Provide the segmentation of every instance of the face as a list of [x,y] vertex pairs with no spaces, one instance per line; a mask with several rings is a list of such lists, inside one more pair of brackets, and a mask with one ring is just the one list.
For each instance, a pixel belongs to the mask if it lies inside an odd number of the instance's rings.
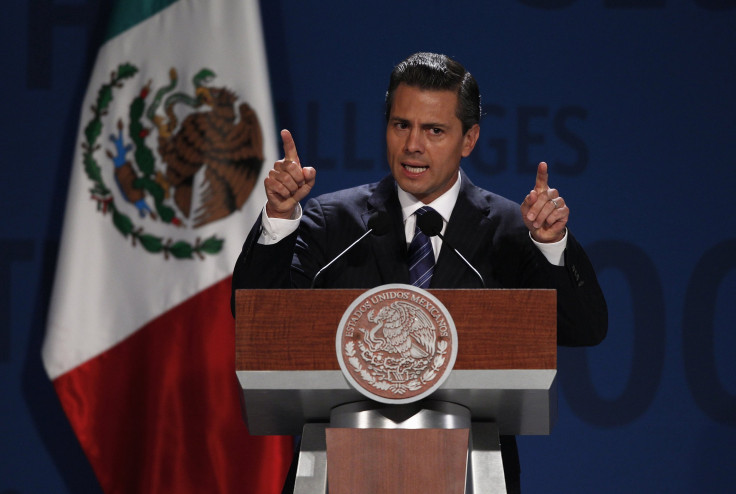
[[392,174],[400,187],[426,204],[430,203],[452,187],[457,179],[461,158],[469,156],[479,135],[479,125],[475,125],[463,134],[461,120],[455,115],[458,102],[456,92],[448,90],[424,90],[402,83],[396,88],[386,131],[387,149],[387,157]]

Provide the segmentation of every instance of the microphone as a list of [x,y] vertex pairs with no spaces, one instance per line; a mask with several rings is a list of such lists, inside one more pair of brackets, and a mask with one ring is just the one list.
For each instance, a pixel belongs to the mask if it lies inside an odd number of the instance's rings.
[[360,242],[371,233],[377,236],[381,236],[387,233],[390,227],[389,215],[385,212],[381,211],[376,211],[370,217],[367,225],[368,230],[317,272],[313,278],[310,288],[314,288],[318,278],[322,273],[324,271]]
[[481,282],[482,288],[486,288],[485,282],[482,276],[472,264],[455,248],[449,244],[441,233],[443,224],[443,220],[441,216],[437,211],[432,209],[417,217],[417,225],[424,234],[429,237],[437,236],[462,259],[469,268],[474,272]]

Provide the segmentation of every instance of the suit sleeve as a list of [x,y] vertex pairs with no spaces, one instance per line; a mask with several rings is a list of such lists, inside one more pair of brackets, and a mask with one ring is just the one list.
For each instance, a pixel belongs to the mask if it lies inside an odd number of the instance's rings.
[[259,215],[244,244],[233,271],[231,298],[231,311],[235,316],[235,293],[237,289],[271,289],[306,288],[310,286],[318,267],[325,264],[325,251],[328,234],[322,205],[314,199],[310,199],[303,210],[302,219],[297,230],[275,244],[267,245],[259,244],[258,239],[262,231],[262,221]]
[[260,245],[257,241],[262,229],[260,214],[245,241],[241,253],[236,262],[233,273],[231,296],[231,311],[235,317],[235,293],[237,289],[258,288],[291,288],[289,271],[292,260],[297,233],[295,232],[273,245]]
[[491,216],[490,226],[484,226],[492,235],[486,240],[490,245],[490,251],[487,255],[483,250],[478,259],[480,265],[487,259],[488,278],[495,279],[499,288],[555,289],[557,293],[557,322],[558,344],[565,346],[591,346],[599,343],[606,337],[608,326],[608,316],[607,305],[592,265],[581,245],[568,228],[568,239],[564,254],[564,266],[552,265],[530,238],[528,230],[522,221],[515,203],[497,201],[494,205],[495,215]]
[[565,346],[590,346],[599,344],[606,337],[608,326],[608,316],[607,305],[592,265],[582,247],[571,234],[565,252],[565,266],[548,265],[547,268],[550,272],[552,286],[557,289],[558,325],[558,344]]

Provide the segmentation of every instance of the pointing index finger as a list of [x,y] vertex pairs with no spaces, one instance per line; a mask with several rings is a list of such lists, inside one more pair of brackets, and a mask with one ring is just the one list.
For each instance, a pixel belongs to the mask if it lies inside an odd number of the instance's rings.
[[281,136],[283,144],[284,154],[284,159],[299,164],[299,160],[294,140],[289,130],[283,129],[281,132]]
[[548,183],[548,165],[544,162],[540,162],[538,166],[536,177],[535,188],[538,192],[542,192],[547,190],[549,188]]

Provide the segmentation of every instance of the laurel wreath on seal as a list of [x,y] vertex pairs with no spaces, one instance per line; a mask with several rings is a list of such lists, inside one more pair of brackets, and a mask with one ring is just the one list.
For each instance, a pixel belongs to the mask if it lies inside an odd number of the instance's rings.
[[[203,241],[198,237],[194,245],[184,240],[175,241],[171,238],[165,239],[147,232],[141,227],[136,226],[128,215],[124,214],[117,208],[111,191],[104,182],[99,164],[93,155],[100,147],[98,141],[103,129],[102,117],[107,115],[108,108],[113,99],[113,89],[123,87],[123,81],[132,77],[138,72],[138,68],[129,63],[122,63],[110,76],[110,81],[100,87],[95,104],[91,107],[94,117],[86,126],[84,130],[85,139],[82,143],[83,152],[83,163],[86,175],[93,182],[93,187],[89,190],[93,198],[97,203],[97,209],[104,215],[110,211],[115,228],[126,238],[130,236],[133,246],[140,244],[148,253],[162,253],[167,260],[171,256],[177,259],[193,259],[195,255],[201,259],[205,259],[204,254],[212,255],[217,254],[222,248],[224,240],[213,235]],[[153,171],[153,159],[152,152],[143,141],[141,131],[147,134],[140,123],[140,116],[148,88],[144,88],[140,95],[132,102],[130,107],[131,121],[129,128],[130,137],[137,145],[136,155],[144,157],[138,159],[139,168],[143,162],[142,176],[138,178],[141,187],[150,193],[154,199],[157,211],[162,220],[169,223],[175,223],[173,213],[169,208],[163,205],[160,199],[163,193],[159,185],[154,182],[146,171],[149,166]]]
[[376,379],[374,375],[367,371],[363,366],[360,360],[356,355],[354,342],[350,341],[345,344],[345,354],[348,358],[348,361],[355,371],[369,384],[379,390],[388,390],[396,394],[404,394],[409,391],[421,390],[422,386],[432,381],[444,364],[448,345],[447,341],[442,340],[437,343],[437,353],[433,359],[432,366],[424,371],[422,375],[419,379],[414,379],[406,383],[402,383],[398,384]]

